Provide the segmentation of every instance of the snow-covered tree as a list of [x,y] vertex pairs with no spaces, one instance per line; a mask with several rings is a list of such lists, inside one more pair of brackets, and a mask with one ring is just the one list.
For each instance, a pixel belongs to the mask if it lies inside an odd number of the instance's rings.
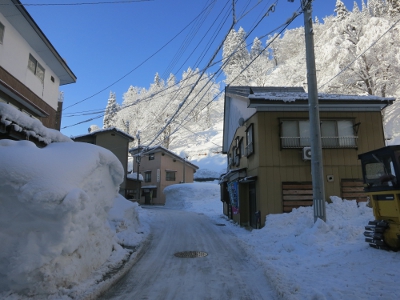
[[223,50],[222,68],[224,72],[226,77],[225,82],[232,85],[247,85],[249,81],[248,78],[248,73],[246,69],[249,63],[249,54],[246,48],[246,33],[241,26],[237,32],[233,29],[232,29],[224,43]]
[[271,71],[273,66],[271,61],[267,58],[267,51],[265,51],[261,41],[256,37],[253,42],[250,52],[250,60],[251,64],[248,69],[248,77],[250,85],[259,86],[264,86],[267,81],[268,72]]
[[116,101],[116,97],[115,93],[111,92],[110,93],[109,97],[104,116],[103,121],[103,128],[108,128],[114,126],[115,119],[116,115],[119,110],[119,106],[117,102]]
[[342,20],[346,18],[347,17],[349,13],[343,2],[341,0],[337,0],[336,5],[334,11],[336,12],[337,16],[336,16],[338,20]]
[[390,16],[392,17],[396,16],[400,14],[400,0],[387,0],[389,6],[388,11]]

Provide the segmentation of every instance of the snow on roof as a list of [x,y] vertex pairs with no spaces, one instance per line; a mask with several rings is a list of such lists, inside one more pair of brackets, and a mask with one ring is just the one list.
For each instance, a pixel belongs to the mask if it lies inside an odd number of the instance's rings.
[[[293,102],[297,100],[308,100],[308,93],[302,92],[258,92],[260,93],[249,94],[248,97],[250,99],[254,99],[277,100],[285,102]],[[360,101],[393,101],[396,99],[392,97],[381,97],[370,95],[354,95],[334,94],[318,93],[318,100],[329,100],[333,101],[338,100],[342,101],[344,100],[349,101],[347,100]]]
[[71,138],[74,139],[75,139],[88,136],[96,135],[100,133],[106,133],[104,132],[114,131],[124,136],[133,141],[134,139],[134,137],[119,129],[115,127],[108,127],[110,128],[105,128],[91,131],[90,133],[86,134],[78,135]]
[[35,119],[20,111],[14,107],[8,104],[4,103],[0,103],[0,122],[6,126],[13,126],[13,129],[16,131],[25,133],[28,137],[33,137],[42,142],[46,144],[50,144],[54,142],[72,142],[72,140],[57,130],[48,128],[43,125],[38,119]]
[[[177,154],[171,151],[160,145],[156,145],[158,146],[140,148],[144,150],[143,151],[141,154],[142,155],[149,155],[154,153],[163,151],[164,152],[176,158],[181,161],[184,161],[184,159]],[[192,166],[195,170],[199,169],[199,167],[187,160],[186,161],[187,164]],[[131,153],[131,155],[135,156],[138,154],[132,154],[132,152],[134,152],[138,150],[138,147],[133,148],[129,149],[129,153]]]
[[[136,173],[131,173],[127,174],[127,177],[128,179],[137,180],[137,173],[135,172]],[[144,181],[142,174],[139,174],[139,181]]]

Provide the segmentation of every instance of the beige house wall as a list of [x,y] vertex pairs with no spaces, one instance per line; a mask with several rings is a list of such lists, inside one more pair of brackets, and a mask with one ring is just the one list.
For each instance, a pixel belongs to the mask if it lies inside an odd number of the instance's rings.
[[120,193],[125,196],[126,182],[127,169],[128,161],[128,151],[129,141],[124,137],[120,136],[114,132],[106,132],[96,135],[96,145],[103,147],[111,151],[120,161],[124,169],[124,175],[125,173],[124,179],[120,187]]
[[[151,186],[156,186],[157,190],[156,197],[152,198],[151,204],[160,205],[165,205],[166,199],[163,190],[169,185],[182,183],[184,180],[183,176],[185,171],[185,183],[192,183],[193,181],[195,170],[192,166],[187,163],[184,163],[183,160],[169,154],[166,152],[158,151],[154,153],[154,159],[149,161],[149,156],[143,156],[141,160],[140,169],[140,174],[145,178],[145,171],[151,171],[151,181],[142,183],[142,187]],[[175,180],[166,180],[166,171],[175,171]],[[141,197],[140,203],[144,203],[145,201],[144,197]],[[157,172],[159,172],[159,181],[157,178]],[[134,165],[135,170],[136,172],[136,168]]]

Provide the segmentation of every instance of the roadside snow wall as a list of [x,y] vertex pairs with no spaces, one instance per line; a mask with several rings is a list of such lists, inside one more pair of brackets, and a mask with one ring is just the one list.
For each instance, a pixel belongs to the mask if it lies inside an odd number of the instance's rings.
[[86,279],[109,258],[115,244],[115,237],[111,230],[107,220],[108,211],[113,204],[124,175],[123,167],[117,158],[108,150],[91,144],[70,142],[54,143],[42,149],[37,148],[32,142],[22,141],[0,140],[0,238],[1,242],[0,261],[0,292],[11,291],[26,295],[43,295],[52,294],[63,288],[68,288]]

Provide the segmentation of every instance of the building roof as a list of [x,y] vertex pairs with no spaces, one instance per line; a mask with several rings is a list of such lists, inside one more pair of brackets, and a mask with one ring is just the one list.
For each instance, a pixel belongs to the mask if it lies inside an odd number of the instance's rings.
[[[226,87],[225,98],[235,98],[246,101],[248,108],[254,108],[258,111],[309,111],[308,100],[308,94],[300,87]],[[354,95],[334,94],[318,93],[319,111],[379,111],[394,102],[396,98],[390,97],[381,97],[369,95]]]
[[134,141],[134,137],[114,127],[109,127],[111,128],[107,128],[93,131],[87,134],[75,136],[76,137],[72,137],[73,140],[83,138],[83,137],[94,136],[112,131],[127,139],[131,142]]
[[[153,147],[148,147],[144,148],[140,147],[142,149],[144,149],[142,153],[142,155],[147,155],[159,152],[161,152],[165,153],[170,156],[173,157],[182,162],[184,162],[184,159],[175,153],[161,146],[155,146]],[[186,164],[190,166],[194,169],[196,170],[200,168],[189,161],[187,160],[186,159]],[[137,146],[136,148],[132,148],[128,151],[132,154],[130,155],[135,155],[138,150]]]
[[40,54],[40,56],[57,76],[60,80],[60,85],[63,85],[76,82],[76,77],[67,64],[47,38],[19,0],[3,0],[0,7],[0,11],[4,16],[36,52]]

